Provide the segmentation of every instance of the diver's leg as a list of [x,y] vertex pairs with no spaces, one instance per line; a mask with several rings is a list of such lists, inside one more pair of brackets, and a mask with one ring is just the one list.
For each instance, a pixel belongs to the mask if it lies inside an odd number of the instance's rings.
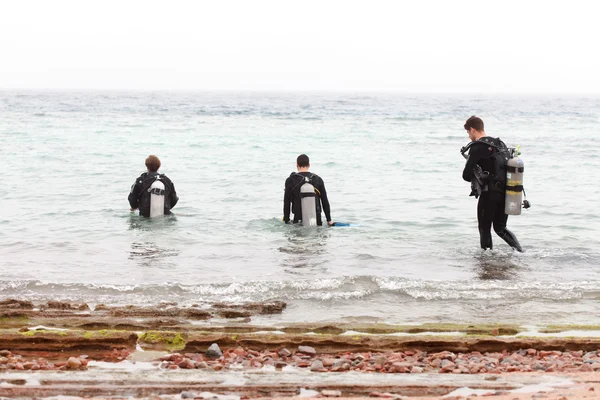
[[494,230],[506,243],[519,252],[523,252],[522,248],[514,234],[506,228],[508,216],[504,211],[504,202],[499,203],[497,213],[496,211],[496,216],[493,221]]
[[491,229],[494,215],[493,211],[494,211],[489,200],[486,196],[480,196],[479,198],[477,210],[478,222],[478,226],[480,237],[480,244],[482,249],[492,249],[492,242]]

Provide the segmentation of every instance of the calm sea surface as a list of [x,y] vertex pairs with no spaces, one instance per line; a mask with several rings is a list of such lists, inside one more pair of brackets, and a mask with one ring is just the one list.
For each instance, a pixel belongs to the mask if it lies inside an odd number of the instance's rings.
[[[436,322],[596,323],[600,324],[600,98],[362,94],[157,93],[99,92],[18,92],[0,91],[0,155],[3,189],[0,193],[0,299],[15,297],[34,300],[59,299],[116,304],[154,304],[163,299],[184,304],[223,301],[285,300],[289,305],[283,315],[254,320],[263,323],[334,320],[405,323]],[[499,136],[509,145],[520,144],[525,165],[525,188],[533,208],[509,219],[508,227],[516,234],[526,252],[518,255],[494,235],[495,250],[483,253],[479,248],[475,201],[461,175],[464,161],[458,150],[469,141],[462,124],[472,113],[484,118],[488,135]],[[284,182],[301,152],[310,155],[312,169],[326,181],[334,220],[355,224],[349,227],[306,229],[281,223]],[[148,221],[130,213],[126,197],[148,154],[158,154],[164,166],[160,170],[172,179],[181,199],[172,216]]]

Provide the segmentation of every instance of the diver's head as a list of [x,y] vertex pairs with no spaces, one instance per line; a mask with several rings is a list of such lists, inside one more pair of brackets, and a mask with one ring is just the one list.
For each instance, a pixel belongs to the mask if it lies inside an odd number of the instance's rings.
[[151,155],[146,158],[145,163],[146,166],[149,172],[157,172],[161,165],[160,159],[156,156],[155,155]]
[[299,172],[307,172],[310,167],[309,157],[304,154],[302,154],[297,157],[297,168]]
[[470,116],[472,117],[468,118],[464,125],[464,129],[466,130],[471,141],[475,141],[486,135],[484,129],[484,123],[481,118],[474,116]]

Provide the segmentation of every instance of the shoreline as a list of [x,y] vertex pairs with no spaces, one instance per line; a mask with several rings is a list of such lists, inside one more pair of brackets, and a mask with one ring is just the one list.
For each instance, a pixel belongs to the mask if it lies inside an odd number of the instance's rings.
[[283,302],[257,303],[242,305],[218,303],[208,308],[182,308],[173,303],[162,303],[155,307],[97,306],[92,311],[87,305],[67,302],[32,303],[28,301],[12,299],[0,302],[0,397],[49,397],[61,395],[94,397],[119,396],[141,398],[164,395],[168,398],[193,398],[203,392],[234,398],[326,397],[440,398],[449,394],[469,398],[482,395],[500,399],[548,398],[600,398],[600,350],[599,326],[549,326],[537,329],[512,325],[427,324],[402,326],[379,324],[290,324],[283,326],[260,326],[252,323],[252,316],[282,313],[286,306]]

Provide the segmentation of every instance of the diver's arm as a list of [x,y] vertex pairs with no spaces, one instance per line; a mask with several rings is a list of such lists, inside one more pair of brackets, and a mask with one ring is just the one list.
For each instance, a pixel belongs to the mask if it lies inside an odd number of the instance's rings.
[[131,188],[130,193],[128,197],[128,199],[131,209],[131,211],[133,211],[139,207],[139,197],[141,189],[141,180],[139,177],[134,183]]
[[321,178],[321,183],[320,188],[319,188],[321,201],[323,210],[325,214],[327,222],[330,223],[332,222],[330,211],[330,205],[328,200],[326,191],[324,183],[324,182]]
[[286,224],[289,223],[290,219],[290,209],[292,189],[291,182],[291,178],[287,178],[285,183],[284,196],[283,217],[283,219]]
[[171,208],[175,207],[179,199],[176,193],[175,188],[173,183],[169,180],[171,187],[172,190],[170,196],[170,200]]
[[482,159],[488,155],[487,151],[485,146],[472,146],[469,152],[469,156],[466,163],[463,171],[462,176],[464,180],[470,182],[474,177],[474,168]]

